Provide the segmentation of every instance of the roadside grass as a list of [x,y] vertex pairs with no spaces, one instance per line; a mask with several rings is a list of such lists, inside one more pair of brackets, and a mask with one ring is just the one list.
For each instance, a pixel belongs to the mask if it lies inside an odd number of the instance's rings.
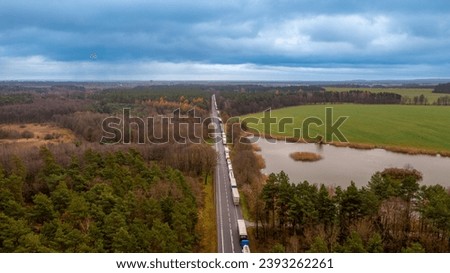
[[[272,117],[278,118],[276,122],[267,129],[262,123],[263,112],[245,116],[259,119],[258,122],[248,123],[248,127],[262,134],[287,137],[294,136],[294,128],[302,128],[301,123],[308,117],[319,117],[325,124],[325,108],[330,106],[333,110],[333,122],[341,116],[349,116],[339,129],[347,139],[349,143],[334,143],[338,145],[359,148],[383,148],[399,152],[414,153],[438,153],[449,156],[450,150],[450,141],[448,141],[450,134],[450,107],[440,106],[394,105],[372,105],[350,104],[329,104],[327,105],[311,105],[299,106],[277,109],[271,112]],[[313,124],[309,127],[311,136],[319,135],[323,137],[325,126],[317,126]],[[280,118],[293,117],[293,122],[280,127]]]
[[246,195],[242,192],[244,191],[240,191],[240,205],[243,217],[243,218],[247,220],[251,220]]
[[217,238],[216,219],[216,215],[214,197],[214,191],[212,175],[208,177],[207,183],[203,185],[203,190],[204,206],[199,210],[198,215],[197,231],[201,235],[200,244],[200,253],[217,253]]

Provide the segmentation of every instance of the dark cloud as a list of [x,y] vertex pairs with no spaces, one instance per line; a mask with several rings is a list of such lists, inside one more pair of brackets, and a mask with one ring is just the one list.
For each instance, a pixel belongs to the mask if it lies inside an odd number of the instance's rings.
[[413,0],[396,0],[358,1],[354,0],[280,1],[144,1],[86,1],[40,1],[8,0],[0,2],[0,53],[4,61],[9,58],[30,58],[37,55],[45,60],[60,62],[87,62],[91,53],[97,53],[98,62],[111,63],[140,62],[226,64],[250,64],[268,67],[359,67],[395,65],[400,66],[441,65],[450,58],[450,20],[450,2],[442,0],[425,1]]

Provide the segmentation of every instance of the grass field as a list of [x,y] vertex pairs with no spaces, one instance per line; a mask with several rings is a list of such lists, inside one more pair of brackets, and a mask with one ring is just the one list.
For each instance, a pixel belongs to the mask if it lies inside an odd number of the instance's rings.
[[432,93],[433,89],[431,88],[360,88],[338,87],[325,87],[326,91],[330,91],[341,92],[352,90],[357,90],[366,91],[374,93],[379,93],[383,92],[400,94],[404,97],[408,97],[412,99],[416,96],[424,95],[427,99],[429,104],[432,104],[437,101],[438,98],[446,95],[447,94]]
[[[259,121],[259,124],[248,124],[249,128],[256,129],[261,133],[288,136],[293,136],[293,128],[301,128],[301,123],[305,118],[313,116],[318,117],[324,121],[326,107],[333,107],[334,122],[340,115],[349,117],[339,129],[351,144],[371,144],[394,151],[399,148],[405,152],[409,149],[415,153],[435,152],[445,154],[450,153],[450,107],[434,106],[392,105],[371,105],[341,104],[339,105],[311,105],[283,108],[272,111],[272,116],[279,119],[283,117],[294,117],[294,123],[285,126],[285,132],[280,131],[277,125],[271,126],[270,130],[263,131],[264,126]],[[324,135],[324,126],[319,127],[311,125],[310,130],[312,137],[315,134]],[[263,113],[258,113],[245,116],[261,118]]]

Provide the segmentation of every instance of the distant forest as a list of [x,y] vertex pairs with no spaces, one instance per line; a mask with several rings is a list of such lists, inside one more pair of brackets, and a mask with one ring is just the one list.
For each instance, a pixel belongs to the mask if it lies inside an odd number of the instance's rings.
[[[195,108],[198,114],[207,117],[210,104],[210,97],[213,93],[217,93],[218,106],[227,116],[234,116],[263,111],[269,108],[273,109],[291,106],[311,104],[338,103],[381,104],[428,104],[426,99],[423,95],[407,99],[398,94],[386,92],[371,92],[359,90],[357,86],[349,91],[337,92],[327,91],[319,86],[282,86],[278,87],[257,85],[196,85],[179,85],[164,85],[108,88],[88,87],[69,85],[58,85],[46,87],[23,87],[15,85],[0,85],[0,123],[51,122],[64,123],[63,127],[67,127],[68,119],[80,119],[76,116],[83,116],[83,126],[69,125],[70,129],[78,127],[96,129],[89,125],[108,115],[118,114],[126,107],[132,107],[134,115],[143,117],[159,115],[167,115],[177,108],[186,111]],[[434,92],[448,93],[450,84],[441,84],[436,87]],[[444,96],[437,99],[436,105],[450,105],[450,97]],[[85,112],[94,113],[95,118],[84,115]]]
[[434,88],[433,92],[436,93],[443,93],[450,94],[450,83],[447,83],[443,84],[439,84]]
[[321,88],[288,87],[272,88],[267,88],[262,91],[258,88],[248,87],[243,87],[238,91],[223,91],[218,94],[219,109],[224,109],[229,115],[234,116],[263,111],[269,108],[273,109],[291,106],[311,104],[338,103],[380,104],[401,104],[401,95],[390,93],[374,93],[356,90],[345,92],[327,92]]

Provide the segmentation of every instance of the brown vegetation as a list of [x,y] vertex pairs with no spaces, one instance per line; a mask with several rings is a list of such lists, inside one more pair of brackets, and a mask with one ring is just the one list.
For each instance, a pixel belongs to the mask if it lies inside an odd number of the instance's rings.
[[36,97],[32,103],[22,104],[16,104],[4,105],[0,107],[0,123],[32,123],[36,122],[43,123],[47,123],[51,121],[55,115],[63,115],[85,110],[87,109],[90,101],[75,99],[70,99],[52,96],[48,96],[46,97]]
[[407,147],[394,146],[380,145],[361,143],[339,142],[332,142],[330,143],[326,143],[338,147],[347,147],[357,149],[369,150],[372,149],[383,149],[392,152],[396,153],[400,153],[412,155],[430,155],[434,156],[438,155],[446,157],[450,157],[450,152],[441,152],[429,150]]
[[258,152],[260,152],[262,150],[260,146],[254,143],[252,145],[253,151]]
[[310,152],[295,152],[290,154],[290,157],[296,161],[312,162],[317,161],[322,159],[322,156],[318,154]]
[[[265,168],[265,162],[262,156],[255,152],[255,148],[258,149],[258,147],[250,142],[247,137],[247,133],[243,131],[239,123],[227,123],[227,138],[232,139],[233,146],[231,154],[234,174],[239,188],[245,202],[240,204],[248,211],[250,219],[255,223],[255,236],[258,236],[260,231],[260,225],[263,225],[264,214],[262,210],[263,208],[263,203],[260,197],[265,179],[265,176],[261,173],[261,169]],[[248,232],[253,236],[253,229],[248,228]]]
[[0,144],[17,145],[34,146],[39,147],[37,146],[45,145],[49,143],[67,143],[72,142],[76,139],[73,134],[70,130],[64,129],[53,125],[47,124],[9,124],[7,125],[0,125]]
[[377,148],[377,146],[372,144],[358,143],[340,142],[333,142],[328,144],[335,146],[336,147],[346,147],[363,150],[369,150]]
[[385,168],[380,174],[384,177],[389,177],[393,179],[399,180],[404,179],[411,177],[418,181],[422,181],[423,177],[422,173],[412,168]]

